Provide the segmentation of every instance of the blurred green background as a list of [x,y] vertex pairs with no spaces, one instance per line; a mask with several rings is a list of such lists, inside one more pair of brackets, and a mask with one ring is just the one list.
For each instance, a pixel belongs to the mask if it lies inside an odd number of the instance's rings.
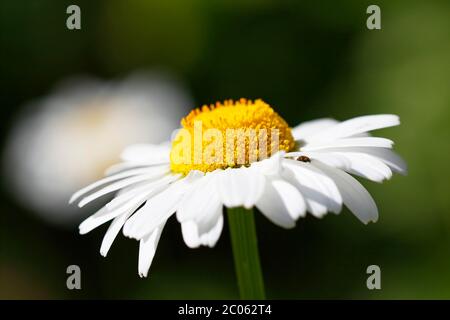
[[[378,223],[364,226],[345,209],[339,216],[329,215],[320,220],[310,216],[300,220],[294,230],[279,229],[258,214],[257,223],[261,256],[268,298],[317,298],[366,299],[450,298],[450,199],[449,195],[450,87],[450,1],[376,1],[381,8],[382,30],[368,30],[366,9],[373,1],[276,1],[272,0],[212,1],[202,0],[140,1],[53,1],[45,0],[21,1],[3,0],[0,5],[0,88],[1,148],[6,142],[22,105],[31,99],[49,94],[53,85],[67,76],[87,73],[106,79],[120,77],[141,68],[167,68],[184,80],[198,105],[228,98],[264,98],[293,126],[300,122],[320,117],[332,117],[342,120],[363,114],[392,113],[399,114],[403,125],[378,132],[396,141],[396,151],[404,157],[410,167],[408,177],[397,176],[382,185],[364,182],[378,204],[380,215]],[[85,299],[94,298],[183,299],[238,298],[227,225],[215,249],[189,249],[184,245],[178,223],[172,217],[164,231],[148,279],[140,279],[137,274],[138,243],[119,235],[106,260],[98,252],[105,226],[84,236],[78,235],[76,225],[62,228],[42,221],[20,201],[10,195],[8,184],[2,179],[0,199],[1,220],[0,229],[0,298],[30,298]],[[67,6],[74,3],[81,7],[82,30],[72,32],[65,27]],[[69,291],[66,287],[66,266],[78,264],[82,271],[82,290]],[[382,290],[366,289],[366,267],[373,264],[379,265],[382,273]]]

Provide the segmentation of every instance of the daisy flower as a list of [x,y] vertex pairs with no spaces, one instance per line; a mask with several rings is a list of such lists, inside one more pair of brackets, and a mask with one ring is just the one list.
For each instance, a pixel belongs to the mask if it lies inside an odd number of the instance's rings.
[[[180,224],[184,241],[189,248],[203,246],[213,247],[219,239],[224,223],[223,208],[257,208],[262,214],[276,225],[286,228],[294,227],[297,219],[309,213],[317,217],[322,217],[328,212],[339,213],[345,204],[361,222],[377,221],[378,215],[376,204],[368,192],[351,174],[357,175],[373,181],[380,182],[391,177],[393,172],[406,173],[406,164],[391,149],[393,144],[392,140],[369,136],[368,131],[399,125],[399,118],[394,115],[382,115],[364,116],[341,122],[330,119],[322,119],[304,123],[292,129],[270,106],[261,100],[251,101],[242,99],[237,101],[228,101],[194,110],[181,121],[182,128],[176,134],[171,143],[156,145],[134,145],[126,148],[122,154],[122,162],[109,170],[107,177],[75,193],[69,202],[78,201],[80,207],[106,194],[117,192],[115,198],[80,225],[80,233],[84,234],[104,223],[112,221],[104,237],[100,251],[105,256],[118,233],[123,227],[123,235],[140,241],[138,270],[140,276],[146,277],[166,221],[174,214]],[[245,227],[239,234],[241,245],[247,235]],[[237,134],[229,140],[230,130]]]
[[120,153],[126,146],[140,142],[159,143],[168,139],[173,129],[187,110],[179,106],[189,105],[191,100],[184,87],[166,74],[153,72],[139,72],[119,81],[103,81],[85,76],[63,80],[50,94],[28,104],[12,129],[7,142],[3,159],[3,171],[13,195],[23,204],[48,222],[61,225],[71,225],[89,212],[67,208],[67,200],[74,191],[97,179],[101,178],[108,167],[120,160]]

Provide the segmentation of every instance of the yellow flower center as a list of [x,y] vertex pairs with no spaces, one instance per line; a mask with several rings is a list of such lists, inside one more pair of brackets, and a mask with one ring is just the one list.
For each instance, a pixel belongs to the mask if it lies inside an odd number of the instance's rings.
[[172,172],[186,174],[193,170],[199,170],[205,172],[232,167],[247,166],[252,162],[264,159],[281,150],[288,152],[294,147],[295,143],[291,130],[285,120],[278,115],[268,104],[261,100],[254,101],[243,99],[236,101],[228,100],[223,103],[218,103],[193,110],[180,122],[182,126],[172,143],[172,148],[170,156],[171,168]]

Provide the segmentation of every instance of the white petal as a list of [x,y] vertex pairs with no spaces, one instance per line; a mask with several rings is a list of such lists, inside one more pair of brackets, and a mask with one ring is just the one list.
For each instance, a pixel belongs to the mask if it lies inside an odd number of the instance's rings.
[[330,151],[347,152],[367,154],[372,156],[382,161],[391,168],[392,171],[397,172],[401,174],[407,174],[407,164],[400,156],[390,149],[384,148],[357,147],[350,147],[348,148],[342,148],[330,149]]
[[109,167],[105,171],[105,176],[110,176],[126,171],[126,170],[137,169],[151,168],[155,166],[159,166],[168,165],[166,164],[160,164],[154,165],[142,164],[126,162],[120,162],[122,163],[115,164]]
[[311,189],[300,185],[293,179],[289,179],[289,183],[290,182],[300,191],[304,198],[306,203],[307,211],[316,217],[322,217],[328,212],[327,205],[328,200],[323,198],[324,196],[320,193],[318,193]]
[[398,125],[400,124],[399,117],[395,115],[387,114],[382,115],[373,115],[357,117],[340,123],[330,127],[308,138],[308,143],[325,142],[333,141],[339,139],[344,138],[374,130]]
[[169,171],[169,167],[165,165],[164,166],[160,166],[152,168],[141,168],[133,169],[110,176],[99,180],[81,189],[72,195],[68,203],[72,203],[81,196],[86,193],[105,184],[110,183],[115,181],[133,176],[154,173],[163,173]]
[[312,164],[286,159],[283,164],[287,171],[284,174],[291,173],[289,178],[299,190],[305,198],[309,211],[314,215],[318,217],[323,216],[326,212],[328,210],[335,213],[340,213],[342,206],[342,197],[334,181],[323,172]]
[[114,210],[109,210],[104,207],[83,221],[79,226],[79,234],[85,234],[91,231],[101,225],[113,219],[118,216],[125,214],[129,211],[134,207],[139,205],[139,203],[142,204],[145,200],[141,199],[140,201],[139,199],[131,202]]
[[140,240],[139,253],[138,272],[140,277],[146,277],[148,273],[150,267],[155,254],[158,243],[163,229],[166,221],[165,221],[154,229],[152,233]]
[[183,239],[186,245],[190,248],[198,248],[200,245],[200,238],[198,234],[198,228],[196,222],[192,220],[188,220],[181,223],[181,227]]
[[191,220],[199,221],[214,213],[223,206],[215,186],[218,182],[218,175],[220,171],[213,171],[215,172],[208,173],[203,177],[197,181],[198,182],[184,194],[177,209],[177,219],[180,223]]
[[384,180],[390,179],[392,176],[392,172],[390,168],[380,160],[370,155],[361,153],[354,153],[350,152],[340,153],[337,152],[329,154],[332,156],[339,156],[347,158],[351,163],[350,167],[346,171],[376,182],[381,182]]
[[196,171],[191,171],[189,175],[184,178],[173,183],[165,190],[151,198],[147,200],[146,204],[141,209],[128,219],[124,226],[123,233],[127,236],[139,240],[151,232],[164,221],[166,221],[175,211],[183,195],[197,179],[203,177],[203,174]]
[[181,191],[182,189],[180,181],[177,181],[167,188],[167,189],[148,200],[144,206],[130,218],[129,218],[124,226],[123,231],[125,236],[139,240],[141,239],[150,233],[163,221],[167,220],[175,211],[178,203],[182,195]]
[[[104,223],[116,217],[129,212],[133,212],[135,210],[146,201],[148,197],[152,196],[153,190],[145,193],[140,194],[137,196],[132,198],[128,201],[117,207],[111,210],[106,206],[101,209],[96,213],[92,215],[82,222],[79,227],[80,234],[84,234],[94,229]],[[167,183],[160,186],[163,188],[167,186]]]
[[302,123],[292,129],[292,134],[295,140],[304,140],[306,141],[308,137],[338,123],[338,121],[330,118],[323,118],[314,120]]
[[243,206],[248,209],[253,207],[262,195],[263,194],[266,181],[266,178],[258,171],[251,168],[245,168],[247,176],[247,189],[246,195]]
[[220,205],[212,212],[208,212],[208,214],[197,217],[196,217],[195,221],[198,227],[198,231],[200,237],[201,236],[208,233],[217,226],[218,223],[223,211],[223,207],[224,206]]
[[250,167],[251,168],[267,176],[278,176],[281,170],[281,162],[284,156],[285,156],[285,152],[284,151],[280,151],[273,155],[269,158],[261,160],[262,161],[253,162]]
[[358,137],[356,138],[347,138],[329,142],[309,143],[301,148],[302,151],[311,151],[326,150],[330,148],[356,147],[371,147],[392,148],[393,141],[385,138],[373,137]]
[[223,221],[222,206],[220,209],[220,214],[216,222],[212,227],[213,228],[205,228],[204,231],[202,227],[200,224],[199,233],[201,240],[201,244],[205,246],[214,247],[220,237],[223,227]]
[[355,216],[361,221],[366,224],[371,221],[376,222],[378,219],[378,209],[373,199],[369,193],[355,178],[341,170],[330,167],[317,161],[313,165],[317,166],[334,180],[343,198],[344,203]]
[[[159,184],[150,189],[143,191],[124,202],[111,208],[107,205],[101,209],[95,214],[90,216],[80,224],[79,229],[80,234],[84,234],[103,224],[112,219],[115,219],[105,235],[101,250],[101,254],[105,256],[117,233],[120,229],[127,218],[141,205],[150,197],[158,192],[160,192],[166,188],[171,181],[166,179],[159,181]],[[123,221],[118,228],[118,226],[121,220]],[[173,176],[171,180],[175,180],[175,176]],[[116,228],[117,232],[115,233]]]
[[222,202],[228,207],[236,207],[243,206],[246,208],[252,208],[263,192],[265,180],[264,176],[257,170],[250,168],[230,168],[220,172],[218,176],[217,191],[219,194]]
[[144,164],[153,164],[170,163],[170,153],[171,147],[170,143],[165,143],[160,145],[142,144],[136,144],[128,147],[123,151],[121,155],[121,159],[125,162],[139,163]]
[[293,152],[286,155],[296,157],[302,155],[306,156],[312,159],[318,160],[332,167],[341,169],[349,173],[358,175],[367,179],[377,182],[381,182],[392,177],[392,170],[381,160],[368,154],[351,152],[335,152],[341,150],[338,148],[334,148],[332,152],[327,149],[327,151],[305,152]]
[[286,208],[291,217],[295,220],[302,216],[305,216],[306,209],[306,205],[303,197],[299,191],[291,184],[286,181],[279,179],[281,180],[272,180],[271,183],[278,193],[283,201]]
[[119,232],[129,216],[134,212],[131,209],[129,212],[121,215],[115,218],[114,219],[111,223],[108,229],[103,238],[100,250],[100,254],[105,257],[106,257],[107,254],[111,246]]
[[125,211],[118,211],[112,212],[108,210],[104,207],[100,209],[95,213],[84,220],[79,226],[79,233],[81,234],[85,234],[94,229],[100,225],[114,218],[118,215],[119,215]]
[[332,155],[326,151],[310,151],[304,152],[300,151],[298,152],[290,152],[286,154],[286,157],[291,157],[296,158],[301,156],[305,156],[311,159],[316,159],[330,166],[342,169],[349,169],[351,165],[350,161],[346,158],[341,156]]
[[145,181],[151,182],[151,181],[162,177],[167,173],[158,170],[157,172],[149,173],[131,177],[115,182],[87,196],[80,201],[78,205],[80,208],[93,201],[105,195],[140,182]]
[[210,219],[212,223],[203,221],[203,222],[198,223],[193,220],[185,221],[181,223],[182,228],[182,232],[183,238],[187,246],[191,248],[196,248],[201,245],[205,246],[214,247],[219,238],[223,228],[223,220],[222,207],[220,207],[219,211],[211,215],[213,219]]
[[218,175],[217,184],[217,191],[220,197],[222,202],[228,207],[233,207],[242,206],[244,201],[244,197],[242,194],[241,189],[242,185],[245,181],[245,177],[241,169],[236,169],[230,168],[223,171]]
[[196,182],[197,183],[184,194],[182,199],[179,204],[177,211],[177,220],[181,223],[183,236],[185,242],[189,247],[194,248],[202,245],[213,246],[219,238],[223,226],[222,209],[222,203],[215,186],[218,182],[218,176],[222,172],[218,170],[207,174]]
[[167,186],[171,183],[179,179],[182,176],[179,174],[171,174],[163,177],[158,180],[149,182],[145,181],[141,183],[123,189],[119,191],[115,198],[105,205],[110,211],[120,206],[138,196],[145,194],[149,197],[157,192],[161,192],[163,188]]
[[303,197],[296,188],[287,182],[280,179],[276,180],[267,178],[263,194],[257,202],[256,205],[259,210],[270,220],[274,223],[285,228],[291,228],[295,226],[295,219],[304,214],[306,207]]
[[397,154],[391,150],[389,149],[373,148],[371,148],[365,152],[379,159],[385,163],[387,165],[395,172],[406,175],[407,173],[407,165],[405,161]]

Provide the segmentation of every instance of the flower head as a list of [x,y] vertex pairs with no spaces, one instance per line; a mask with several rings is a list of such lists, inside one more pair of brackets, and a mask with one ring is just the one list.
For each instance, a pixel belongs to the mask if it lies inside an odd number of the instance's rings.
[[186,174],[193,170],[199,170],[203,172],[209,172],[239,165],[248,165],[255,161],[263,159],[279,151],[291,151],[295,145],[291,130],[285,120],[278,115],[270,106],[261,100],[254,101],[243,99],[237,101],[227,100],[223,104],[218,102],[214,105],[206,106],[194,110],[181,121],[182,128],[175,137],[171,152],[171,171]]
[[402,159],[391,150],[393,143],[389,139],[370,137],[368,131],[398,125],[398,117],[394,115],[365,116],[341,122],[329,119],[322,119],[301,124],[291,130],[283,119],[267,104],[260,100],[254,102],[241,99],[195,110],[182,120],[182,128],[171,143],[159,145],[136,145],[126,148],[122,155],[123,162],[110,170],[109,176],[74,194],[72,201],[84,196],[78,204],[82,206],[106,194],[118,191],[116,197],[100,210],[80,225],[80,232],[85,233],[108,221],[113,220],[104,238],[101,249],[102,255],[106,255],[114,239],[122,227],[125,235],[140,241],[139,264],[139,275],[146,276],[154,255],[159,238],[167,220],[175,213],[180,224],[185,243],[192,249],[201,245],[213,247],[219,238],[223,227],[223,207],[255,207],[272,222],[284,228],[294,228],[297,219],[309,212],[316,217],[322,217],[328,212],[340,213],[344,204],[364,223],[377,220],[378,212],[375,202],[363,186],[349,174],[354,174],[379,182],[391,177],[393,171],[406,173],[406,166]]

